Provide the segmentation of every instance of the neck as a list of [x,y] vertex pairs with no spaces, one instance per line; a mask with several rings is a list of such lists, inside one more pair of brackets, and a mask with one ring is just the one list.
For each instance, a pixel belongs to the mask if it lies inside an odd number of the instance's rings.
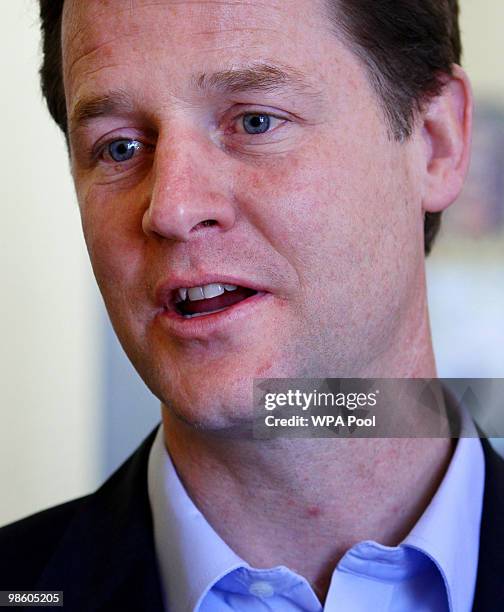
[[277,439],[272,441],[238,440],[210,437],[178,420],[165,409],[164,422],[166,443],[181,479],[189,495],[215,530],[237,554],[253,567],[266,569],[283,564],[308,580],[321,601],[325,600],[334,568],[347,550],[359,541],[372,540],[388,546],[398,545],[419,519],[439,485],[454,451],[450,440],[445,438],[411,439]]

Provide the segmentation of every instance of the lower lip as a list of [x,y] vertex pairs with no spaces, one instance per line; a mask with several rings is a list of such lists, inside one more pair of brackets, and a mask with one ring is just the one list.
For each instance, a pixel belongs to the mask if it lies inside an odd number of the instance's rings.
[[210,335],[214,332],[222,331],[226,326],[250,316],[259,308],[273,298],[272,294],[264,292],[259,292],[242,301],[219,312],[190,318],[186,318],[176,312],[172,311],[164,310],[158,314],[164,325],[172,335],[185,339],[191,339]]

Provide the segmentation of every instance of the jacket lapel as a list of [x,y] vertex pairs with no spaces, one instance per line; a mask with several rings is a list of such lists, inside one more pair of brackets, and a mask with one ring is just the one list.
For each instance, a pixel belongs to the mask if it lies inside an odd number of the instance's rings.
[[63,590],[64,606],[75,612],[81,612],[128,610],[156,612],[162,612],[163,607],[160,582],[155,553],[151,515],[147,487],[147,466],[149,453],[156,432],[157,426],[137,450],[105,483],[96,493],[86,498],[81,509],[71,522],[36,587],[40,590]]
[[483,506],[480,534],[480,545],[476,589],[473,607],[473,612],[499,612],[504,610],[504,461],[491,446],[487,439],[481,439],[485,456],[485,482]]

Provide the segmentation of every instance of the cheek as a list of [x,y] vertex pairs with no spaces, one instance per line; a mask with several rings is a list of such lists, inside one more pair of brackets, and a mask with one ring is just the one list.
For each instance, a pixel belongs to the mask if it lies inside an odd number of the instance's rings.
[[364,141],[364,134],[348,134],[348,138],[341,137],[337,143],[320,142],[304,153],[270,165],[265,169],[242,174],[241,191],[245,209],[261,232],[295,271],[303,290],[297,303],[311,316],[318,311],[325,319],[350,320],[355,304],[363,304],[363,310],[372,311],[376,305],[389,303],[396,287],[402,294],[412,260],[412,254],[417,247],[414,232],[414,207],[408,205],[409,199],[406,165],[403,154],[393,144],[370,138]]
[[242,202],[247,215],[275,247],[284,255],[297,256],[316,260],[324,249],[328,249],[335,255],[342,255],[352,250],[355,255],[369,243],[374,248],[381,239],[384,231],[386,217],[391,218],[394,214],[394,207],[401,208],[405,196],[397,180],[398,171],[393,162],[370,154],[364,147],[359,147],[352,143],[341,143],[337,146],[321,142],[304,152],[270,164],[262,169],[254,168],[240,173],[240,179],[235,183],[237,200]]
[[143,211],[134,194],[113,192],[105,186],[92,185],[88,189],[84,186],[77,190],[81,214],[84,235],[94,272],[101,289],[105,293],[119,284],[123,288],[135,278],[140,267],[144,245],[144,235],[140,231]]
[[326,223],[330,214],[329,197],[330,184],[327,178],[327,164],[325,168],[325,172],[321,172],[319,163],[299,154],[290,156],[284,160],[274,161],[261,168],[245,169],[234,183],[236,198],[249,221],[253,224],[275,249],[284,255],[289,254],[293,256],[305,246],[309,245],[311,237],[317,235]]

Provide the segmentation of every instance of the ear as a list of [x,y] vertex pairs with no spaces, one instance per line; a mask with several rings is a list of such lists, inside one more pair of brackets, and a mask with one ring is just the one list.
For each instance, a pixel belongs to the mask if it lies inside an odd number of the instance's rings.
[[442,211],[455,201],[461,191],[468,170],[472,135],[473,95],[468,77],[460,66],[454,64],[452,76],[448,76],[440,96],[432,99],[424,111],[422,130],[425,145],[426,179],[423,202],[424,211],[433,213]]

